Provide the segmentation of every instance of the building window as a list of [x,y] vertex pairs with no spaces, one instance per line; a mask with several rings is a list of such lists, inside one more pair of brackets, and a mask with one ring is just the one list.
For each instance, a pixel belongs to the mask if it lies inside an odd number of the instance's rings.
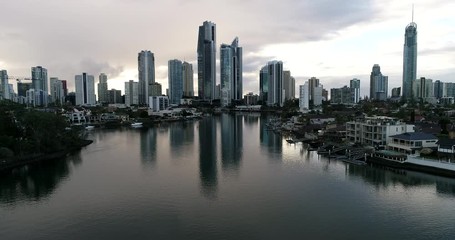
[[421,147],[422,146],[422,142],[420,141],[416,141],[415,144],[416,147]]

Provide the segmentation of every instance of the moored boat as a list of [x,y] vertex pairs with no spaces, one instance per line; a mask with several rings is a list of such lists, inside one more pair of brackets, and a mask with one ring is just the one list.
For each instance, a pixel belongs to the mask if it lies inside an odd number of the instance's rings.
[[131,127],[135,128],[139,128],[143,126],[141,125],[144,123],[140,122],[134,122],[136,123],[132,123],[131,126]]

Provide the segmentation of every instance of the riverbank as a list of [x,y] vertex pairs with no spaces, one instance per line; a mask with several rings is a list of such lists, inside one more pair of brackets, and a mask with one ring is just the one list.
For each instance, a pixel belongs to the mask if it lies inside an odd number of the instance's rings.
[[35,154],[17,157],[8,158],[0,160],[0,172],[9,170],[27,165],[32,164],[40,163],[41,162],[53,160],[64,157],[89,145],[94,142],[91,140],[81,140],[80,144],[72,147],[68,149],[56,152],[46,154],[44,153]]

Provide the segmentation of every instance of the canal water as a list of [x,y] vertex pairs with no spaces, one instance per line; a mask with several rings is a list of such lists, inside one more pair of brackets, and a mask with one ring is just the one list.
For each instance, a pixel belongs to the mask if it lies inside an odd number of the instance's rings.
[[265,125],[270,117],[257,114],[235,115],[224,114],[192,122],[181,122],[140,129],[95,130],[88,135],[95,142],[67,159],[27,167],[0,175],[0,239],[252,239],[455,239],[455,180],[416,172],[396,171],[369,166],[350,165],[340,161],[321,157],[300,144],[288,144],[283,137],[267,130]]

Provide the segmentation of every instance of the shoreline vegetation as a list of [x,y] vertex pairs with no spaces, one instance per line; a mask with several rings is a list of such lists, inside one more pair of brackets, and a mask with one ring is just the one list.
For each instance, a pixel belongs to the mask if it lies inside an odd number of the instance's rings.
[[92,143],[92,140],[85,140],[83,129],[79,128],[71,128],[65,118],[58,114],[30,109],[25,108],[25,106],[8,101],[0,101],[0,171],[16,168],[30,164],[64,157],[71,153],[80,149]]

